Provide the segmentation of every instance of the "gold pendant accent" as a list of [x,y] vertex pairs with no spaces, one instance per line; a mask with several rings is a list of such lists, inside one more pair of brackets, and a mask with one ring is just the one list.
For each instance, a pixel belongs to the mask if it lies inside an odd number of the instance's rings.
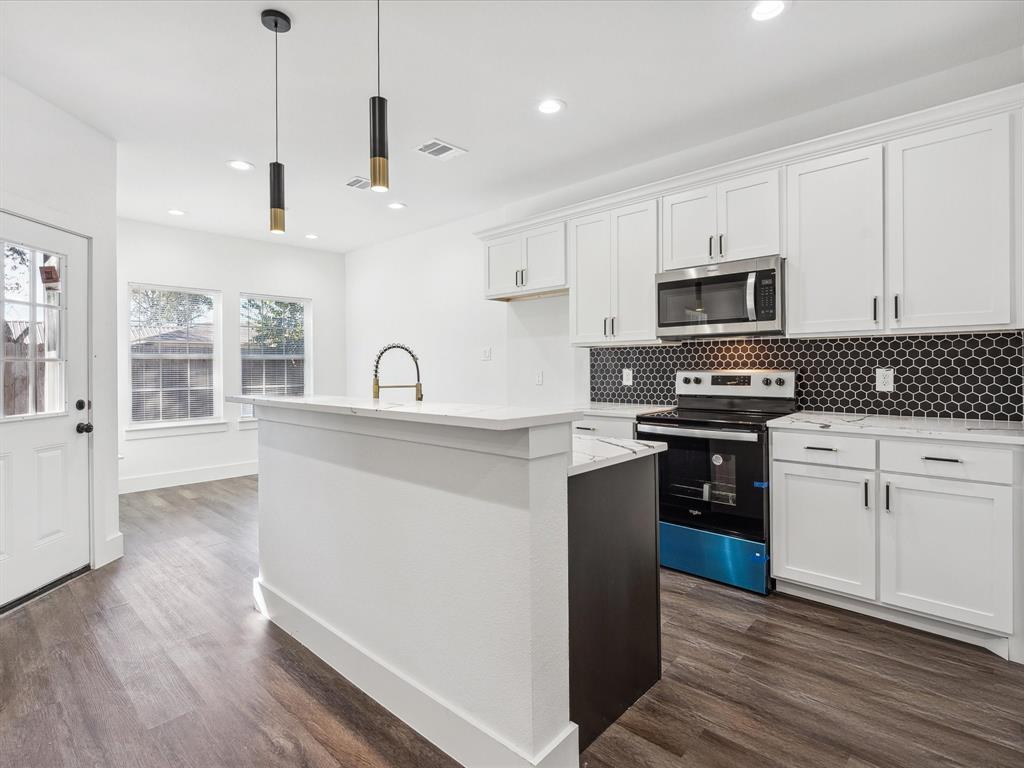
[[388,157],[370,157],[370,180],[371,188],[375,191],[387,191],[389,186]]
[[270,231],[274,233],[285,233],[285,210],[282,208],[270,208]]

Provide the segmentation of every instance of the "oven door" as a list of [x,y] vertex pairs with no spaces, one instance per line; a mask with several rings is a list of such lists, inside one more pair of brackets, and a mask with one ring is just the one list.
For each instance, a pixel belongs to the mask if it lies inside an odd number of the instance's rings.
[[764,432],[712,427],[637,423],[637,438],[666,442],[669,448],[659,456],[660,521],[714,532],[766,543],[767,526],[766,437]]

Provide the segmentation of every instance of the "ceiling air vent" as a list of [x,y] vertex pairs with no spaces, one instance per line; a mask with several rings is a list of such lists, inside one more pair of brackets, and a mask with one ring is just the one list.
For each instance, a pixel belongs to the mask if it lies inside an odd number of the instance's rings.
[[415,151],[440,160],[446,161],[460,155],[466,154],[467,151],[447,142],[435,138],[417,147]]
[[366,178],[358,176],[354,176],[346,182],[346,186],[355,189],[368,189],[370,186],[370,180]]

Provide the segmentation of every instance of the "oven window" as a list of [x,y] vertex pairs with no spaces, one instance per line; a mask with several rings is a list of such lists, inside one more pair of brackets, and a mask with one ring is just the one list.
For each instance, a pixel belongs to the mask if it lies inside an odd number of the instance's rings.
[[658,293],[659,308],[658,313],[659,325],[669,327],[745,322],[749,321],[747,306],[747,272],[708,278],[667,283],[660,285]]

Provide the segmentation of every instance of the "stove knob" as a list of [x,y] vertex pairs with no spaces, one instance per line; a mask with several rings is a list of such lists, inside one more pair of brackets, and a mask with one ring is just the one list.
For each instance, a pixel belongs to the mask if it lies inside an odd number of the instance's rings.
[[687,385],[691,383],[691,378],[689,377],[683,377],[682,380],[683,385]]
[[765,386],[771,386],[772,384],[772,379],[768,377],[764,377],[762,380],[762,384]]
[[775,379],[775,384],[779,386],[785,386],[786,382],[785,378],[779,377]]
[[693,383],[698,385],[702,383],[702,381],[701,377],[694,377],[693,379]]

